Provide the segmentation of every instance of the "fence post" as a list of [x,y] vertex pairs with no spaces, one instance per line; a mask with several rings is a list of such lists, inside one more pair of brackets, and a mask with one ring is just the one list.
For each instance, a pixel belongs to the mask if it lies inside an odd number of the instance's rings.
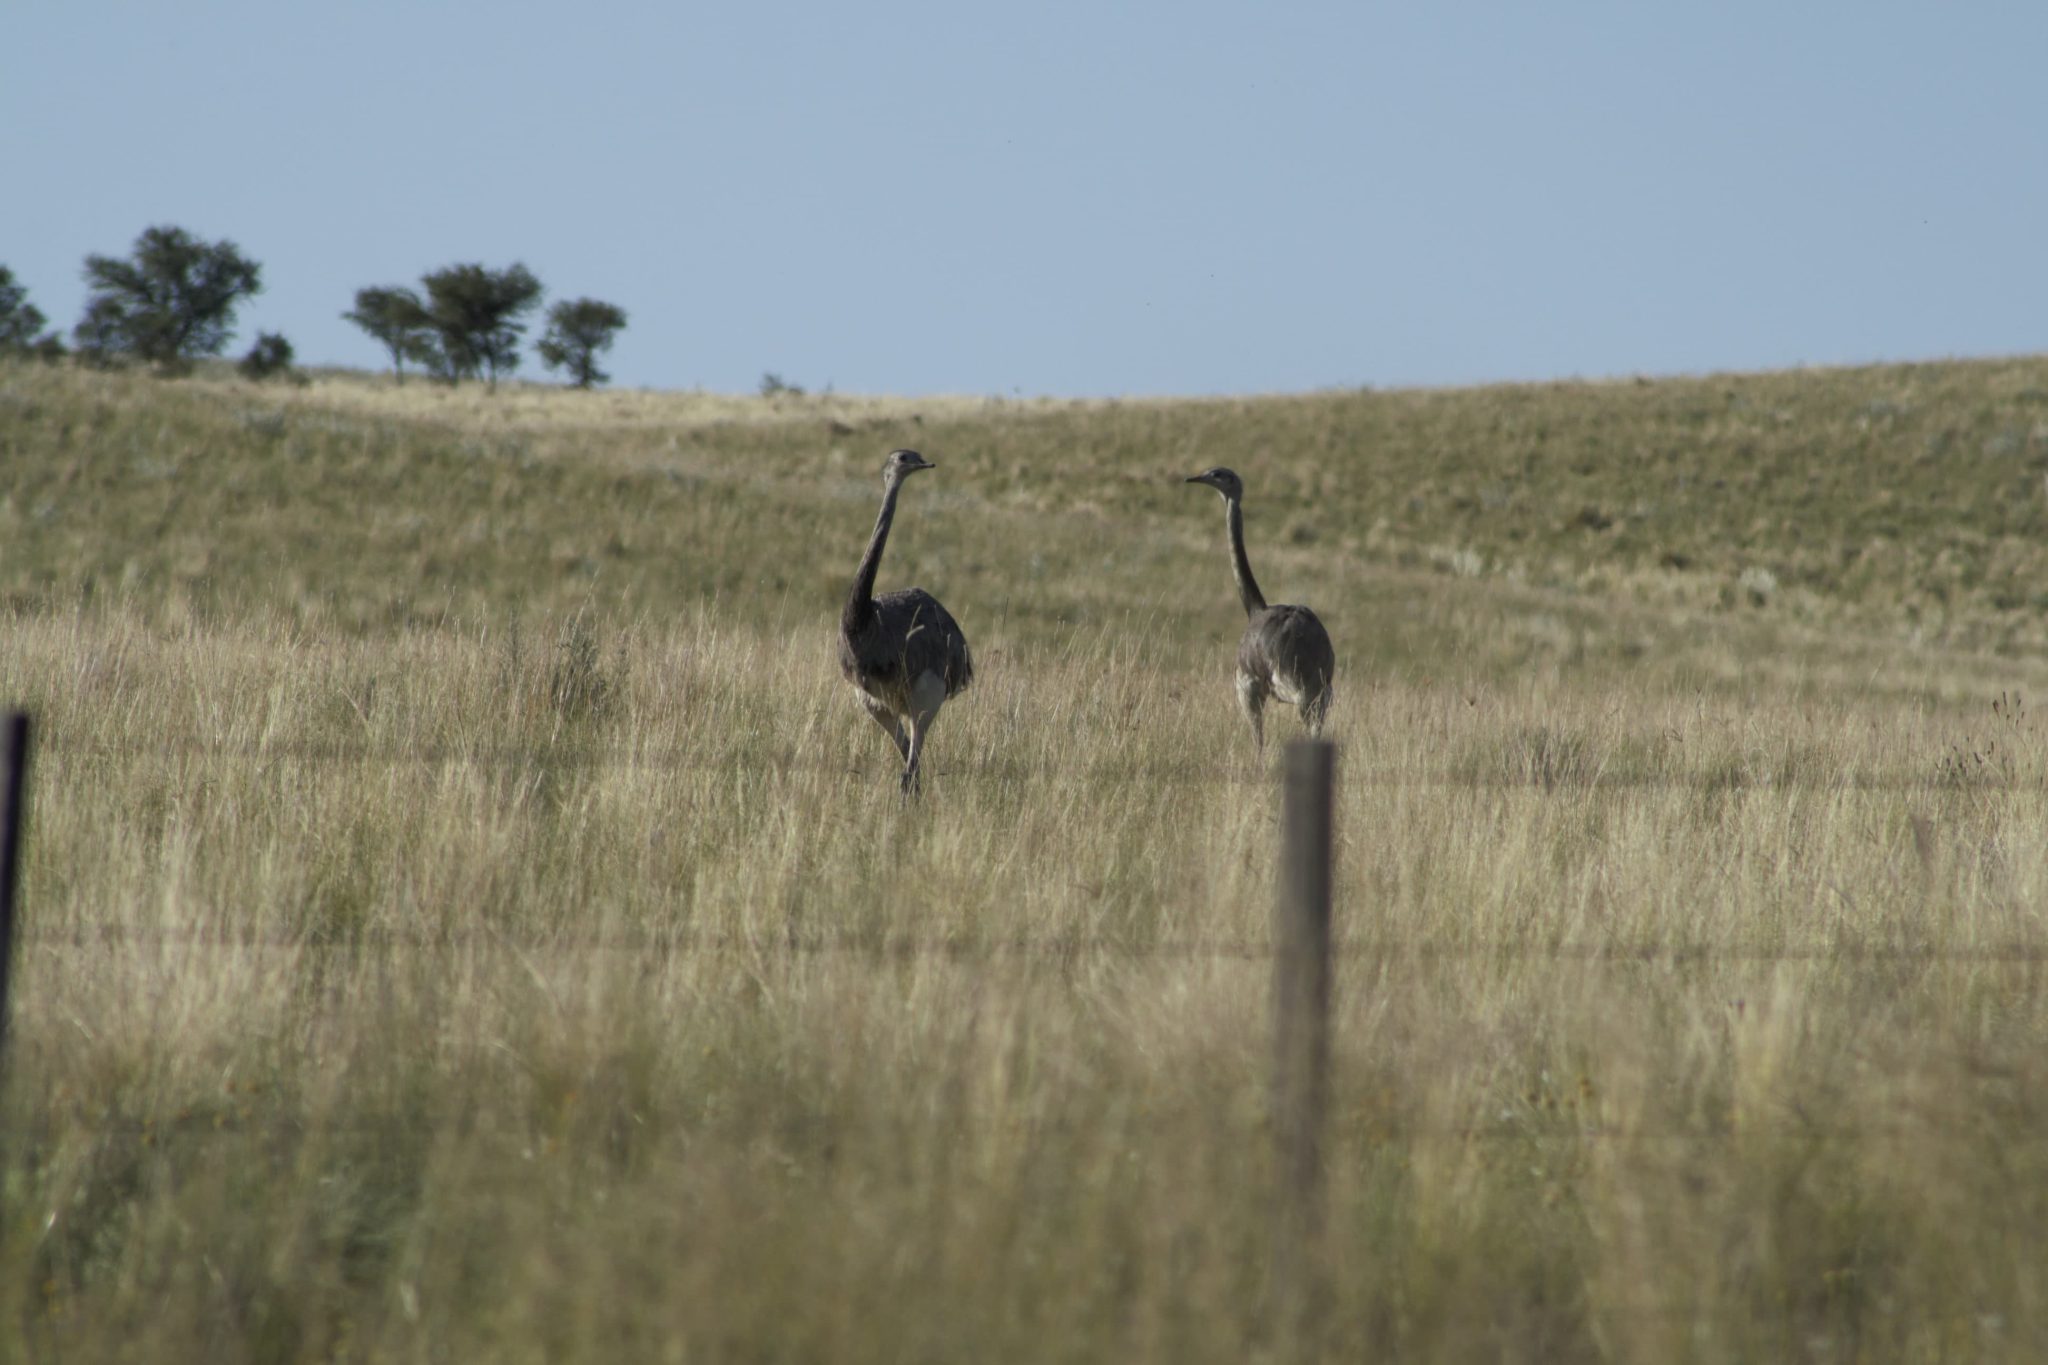
[[25,771],[28,763],[29,717],[21,711],[8,714],[4,728],[5,769],[0,790],[0,1075],[4,1075],[7,1032],[11,1016],[9,990],[13,957],[16,894],[25,796]]
[[1323,1136],[1328,1105],[1329,1027],[1332,977],[1330,951],[1333,866],[1334,744],[1316,740],[1290,742],[1284,754],[1281,863],[1273,926],[1275,1056],[1273,1110],[1277,1183],[1272,1266],[1272,1291],[1279,1339],[1286,1354],[1308,1354],[1322,1295],[1324,1203]]

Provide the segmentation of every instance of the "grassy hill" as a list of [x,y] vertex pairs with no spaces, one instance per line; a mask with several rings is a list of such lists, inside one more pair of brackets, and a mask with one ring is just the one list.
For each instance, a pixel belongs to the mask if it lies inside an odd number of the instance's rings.
[[[1483,612],[1494,601],[1562,615],[1574,644],[1631,658],[1674,647],[1667,637],[1759,617],[1784,629],[1837,628],[1891,644],[2033,657],[2048,651],[2048,360],[2021,359],[1691,379],[1176,402],[909,400],[461,390],[338,375],[295,389],[19,368],[0,379],[6,461],[0,476],[0,592],[20,610],[115,597],[149,612],[264,613],[348,631],[587,608],[618,619],[653,619],[716,597],[793,626],[829,614],[866,533],[881,454],[909,443],[943,464],[916,492],[890,571],[944,582],[995,633],[1041,643],[1069,624],[1147,611],[1173,639],[1208,625],[1227,592],[1216,510],[1175,477],[1220,462],[1245,474],[1255,561],[1277,592],[1314,598],[1395,669],[1471,662],[1475,638],[1453,638],[1443,658],[1411,623],[1416,594]],[[1545,639],[1486,626],[1484,660],[1513,666],[1546,649]]]
[[[2025,701],[2048,676],[2042,618],[2048,359],[1740,376],[1206,401],[1089,402],[452,390],[342,374],[287,388],[28,367],[0,369],[0,699],[32,707],[40,734],[18,988],[0,1120],[0,1359],[964,1359],[1242,1361],[1268,1352],[1265,918],[1274,886],[1274,794],[1229,695],[1235,608],[1216,496],[1180,478],[1219,462],[1245,475],[1250,554],[1270,597],[1314,604],[1339,646],[1339,970],[1323,1346],[1332,1358],[1471,1360],[2035,1359],[2048,1347],[2048,751]],[[896,444],[938,462],[907,488],[881,581],[938,592],[974,640],[979,679],[940,721],[921,804],[896,802],[890,752],[835,675],[832,629]]]

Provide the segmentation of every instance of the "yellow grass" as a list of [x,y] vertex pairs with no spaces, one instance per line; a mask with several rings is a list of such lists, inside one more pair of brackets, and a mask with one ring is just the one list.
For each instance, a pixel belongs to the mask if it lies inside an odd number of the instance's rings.
[[[231,383],[2,371],[0,694],[37,714],[36,808],[0,1132],[0,1359],[1246,1360],[1268,1352],[1267,921],[1278,805],[1229,698],[1233,609],[1215,496],[1168,477],[1223,462],[1247,475],[1252,556],[1270,596],[1317,605],[1339,645],[1338,987],[1326,1306],[1314,1344],[1332,1360],[2031,1360],[2046,1345],[2048,752],[2027,701],[2048,678],[2030,608],[2001,604],[2027,526],[1921,469],[1925,431],[1862,452],[1864,480],[1930,481],[1881,563],[1831,584],[1810,578],[1869,512],[1845,475],[1791,533],[1713,478],[1783,483],[1872,395],[1910,387],[1929,430],[2024,429],[2039,361],[1993,366],[1213,404],[874,408],[692,421],[683,396],[507,394],[460,414],[341,380],[290,396]],[[896,802],[890,753],[831,665],[834,606],[872,519],[881,454],[901,442],[940,463],[908,488],[882,581],[931,587],[971,633],[981,676],[939,723],[922,804]],[[1722,390],[1795,411],[1785,445],[1722,450],[1686,414]],[[1628,512],[1635,446],[1677,450],[1698,500]],[[1972,443],[1938,478],[2040,475],[2032,436]],[[1539,459],[1547,470],[1499,505],[1442,506]],[[1569,435],[1529,450],[1488,448],[1509,413]],[[1575,525],[1590,489],[1651,530]],[[1905,564],[1958,566],[1938,604]],[[1738,578],[1754,564],[1779,579],[1760,604]]]

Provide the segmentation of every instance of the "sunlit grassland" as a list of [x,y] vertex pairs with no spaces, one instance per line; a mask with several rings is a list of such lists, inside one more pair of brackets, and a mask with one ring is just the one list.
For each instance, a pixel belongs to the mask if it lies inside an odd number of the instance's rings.
[[[1340,647],[1339,957],[1326,1339],[1333,1359],[2026,1360],[2041,1354],[2048,1279],[2048,743],[2027,703],[2048,675],[2039,611],[2048,362],[2021,361],[1623,384],[1124,404],[460,393],[331,379],[303,389],[0,370],[0,694],[38,716],[35,826],[0,1134],[0,1337],[7,1359],[1248,1359],[1264,1350],[1266,983],[1276,804],[1229,697],[1233,608],[1216,497],[1173,478],[1221,462],[1247,476],[1253,559],[1270,597],[1315,604]],[[882,453],[901,443],[939,463],[909,486],[882,581],[934,589],[975,640],[980,678],[939,722],[924,802],[898,803],[887,744],[848,699],[830,658],[835,605],[872,520]]]

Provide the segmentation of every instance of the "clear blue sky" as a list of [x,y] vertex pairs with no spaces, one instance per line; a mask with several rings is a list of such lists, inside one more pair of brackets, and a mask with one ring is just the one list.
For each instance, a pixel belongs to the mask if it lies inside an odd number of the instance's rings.
[[609,363],[618,384],[751,391],[765,370],[812,387],[899,393],[1199,394],[1710,370],[2048,350],[2048,3],[1717,3],[1121,5],[526,3],[15,0],[0,28],[0,256],[67,332],[84,300],[79,264],[88,252],[122,254],[151,223],[232,239],[263,264],[267,291],[243,311],[233,354],[260,328],[285,332],[305,362],[379,366],[381,350],[339,318],[360,285],[406,283],[455,261],[529,265],[557,298],[594,295],[632,314]]

